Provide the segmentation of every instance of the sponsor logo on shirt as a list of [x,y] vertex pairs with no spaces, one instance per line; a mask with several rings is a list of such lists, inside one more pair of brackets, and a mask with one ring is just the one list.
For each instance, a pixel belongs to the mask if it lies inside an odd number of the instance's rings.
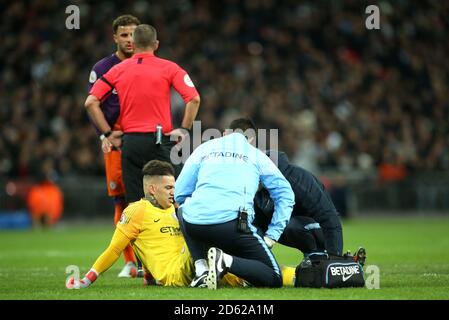
[[233,152],[210,152],[209,154],[202,157],[201,160],[202,161],[207,160],[210,158],[216,158],[220,157],[231,158],[240,159],[246,162],[248,161],[248,157],[245,155]]
[[161,227],[160,230],[161,233],[170,233],[171,236],[174,236],[181,235],[181,231],[179,227],[167,226],[163,227]]
[[117,187],[117,183],[116,185],[115,181],[111,181],[109,184],[111,190],[115,190]]

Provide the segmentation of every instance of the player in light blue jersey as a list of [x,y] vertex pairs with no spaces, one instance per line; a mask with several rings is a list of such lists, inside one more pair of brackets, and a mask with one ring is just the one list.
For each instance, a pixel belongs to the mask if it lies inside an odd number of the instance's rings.
[[[255,138],[255,127],[251,120],[245,119],[237,119],[231,123],[230,129],[241,131],[232,133],[220,138],[209,141],[199,146],[187,160],[177,180],[175,188],[175,201],[179,204],[183,219],[182,226],[185,237],[195,262],[197,276],[192,283],[192,287],[204,281],[209,288],[215,289],[222,276],[229,271],[249,282],[252,286],[277,287],[282,286],[282,279],[279,267],[270,249],[279,238],[290,218],[294,202],[294,196],[291,186],[268,156],[250,144],[243,132],[248,135],[251,140]],[[260,182],[267,189],[275,204],[275,210],[273,217],[263,238],[257,234],[257,229],[251,224],[254,219],[253,199]],[[206,265],[206,252],[207,248],[207,259],[208,265]]]

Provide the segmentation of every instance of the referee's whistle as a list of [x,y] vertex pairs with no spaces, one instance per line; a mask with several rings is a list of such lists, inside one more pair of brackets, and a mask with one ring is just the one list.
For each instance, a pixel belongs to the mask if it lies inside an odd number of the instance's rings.
[[156,127],[156,144],[159,145],[162,143],[162,126],[158,124]]

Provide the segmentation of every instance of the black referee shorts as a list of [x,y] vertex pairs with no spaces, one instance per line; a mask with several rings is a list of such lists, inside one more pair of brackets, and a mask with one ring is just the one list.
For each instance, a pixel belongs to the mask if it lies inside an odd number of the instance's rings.
[[[142,170],[144,165],[151,160],[159,160],[171,163],[170,156],[171,149],[177,143],[174,141],[170,141],[170,136],[162,136],[162,144],[156,145],[156,140],[155,133],[126,133],[123,137],[123,143],[121,152],[122,168],[122,174],[125,187],[125,198],[128,203],[134,202],[139,200],[144,197],[143,186],[143,180]],[[175,173],[176,178],[179,174],[181,169],[181,165],[174,165]]]
[[[184,220],[185,234],[195,241],[188,243],[189,250],[193,251],[190,247],[193,243],[198,246],[200,244],[204,247],[200,251],[204,252],[205,259],[208,247],[217,247],[233,257],[233,263],[228,271],[247,281],[257,287],[282,287],[282,277],[280,268],[273,254],[264,241],[262,237],[258,235],[257,230],[254,226],[250,226],[252,233],[242,233],[237,230],[237,219],[225,223],[209,225],[202,225],[190,224]],[[198,251],[198,247],[194,251]]]

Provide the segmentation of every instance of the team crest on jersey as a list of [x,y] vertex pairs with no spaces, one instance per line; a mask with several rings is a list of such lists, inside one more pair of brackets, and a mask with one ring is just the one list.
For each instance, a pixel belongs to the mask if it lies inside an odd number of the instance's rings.
[[125,224],[126,222],[126,217],[124,213],[122,213],[119,223],[121,224]]
[[194,87],[194,85],[188,74],[187,73],[184,77],[184,81],[186,85],[190,87]]
[[93,70],[92,70],[89,77],[89,82],[93,84],[94,83],[95,83],[97,79],[97,75],[95,71]]
[[112,90],[112,94],[118,95],[117,94],[117,92],[115,88]]
[[111,181],[109,184],[111,190],[115,190],[117,187],[117,183],[116,185],[115,181]]

